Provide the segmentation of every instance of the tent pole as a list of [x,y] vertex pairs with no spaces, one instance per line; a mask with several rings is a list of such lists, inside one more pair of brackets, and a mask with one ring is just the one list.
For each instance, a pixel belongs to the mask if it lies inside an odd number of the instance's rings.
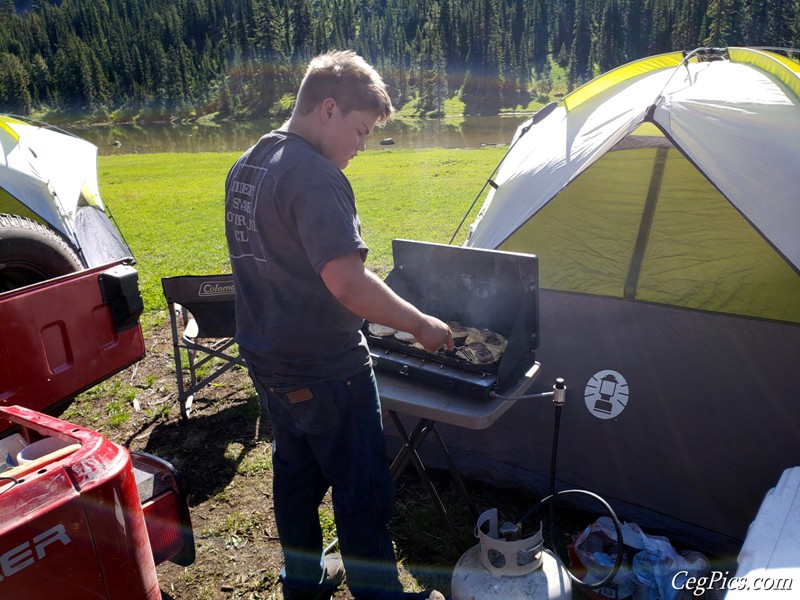
[[624,299],[635,299],[636,290],[653,221],[664,173],[668,150],[667,148],[657,148],[649,188],[643,211],[637,238],[624,288]]

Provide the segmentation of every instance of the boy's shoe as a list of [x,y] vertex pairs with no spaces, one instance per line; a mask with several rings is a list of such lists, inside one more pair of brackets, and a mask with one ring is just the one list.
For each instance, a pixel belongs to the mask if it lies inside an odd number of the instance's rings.
[[429,592],[409,593],[404,593],[404,600],[446,600],[445,596],[437,590],[433,590]]
[[290,589],[286,587],[281,574],[281,581],[283,588],[283,597],[287,600],[330,600],[342,583],[345,576],[345,571],[343,562],[340,555],[335,553],[325,554],[324,561],[325,575],[322,581],[317,585],[316,589],[308,590],[304,590]]
[[345,568],[340,554],[336,553],[330,553],[325,555],[324,560],[326,572],[326,577],[322,584],[323,588],[334,590],[342,584],[345,576]]

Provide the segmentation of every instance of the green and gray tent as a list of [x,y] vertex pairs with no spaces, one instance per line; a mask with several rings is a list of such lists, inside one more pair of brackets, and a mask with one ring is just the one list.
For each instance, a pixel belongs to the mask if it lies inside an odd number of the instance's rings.
[[[519,127],[468,236],[466,245],[535,254],[539,257],[541,342],[537,355],[543,369],[536,388],[545,390],[563,376],[570,391],[561,427],[558,479],[564,484],[590,489],[628,508],[626,514],[668,530],[673,526],[698,539],[734,544],[743,538],[766,492],[775,485],[783,469],[800,464],[800,64],[775,51],[727,47],[661,55],[633,62],[591,81]],[[552,414],[546,405],[523,402],[480,437],[449,432],[453,446],[463,451],[466,470],[507,473],[505,478],[523,485],[549,473]]]
[[131,251],[109,216],[98,189],[97,172],[97,146],[61,130],[0,114],[0,291],[59,275],[84,267],[93,267],[131,256]]

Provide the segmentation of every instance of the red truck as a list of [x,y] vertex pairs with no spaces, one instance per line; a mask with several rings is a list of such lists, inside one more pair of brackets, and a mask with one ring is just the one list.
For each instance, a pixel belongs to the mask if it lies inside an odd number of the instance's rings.
[[136,269],[127,261],[117,261],[0,294],[0,470],[0,598],[14,600],[51,598],[61,600],[162,599],[155,566],[167,560],[186,566],[194,561],[195,546],[188,505],[177,474],[168,462],[146,453],[131,452],[96,432],[56,418],[77,394],[143,358],[145,351],[139,317],[143,308]]

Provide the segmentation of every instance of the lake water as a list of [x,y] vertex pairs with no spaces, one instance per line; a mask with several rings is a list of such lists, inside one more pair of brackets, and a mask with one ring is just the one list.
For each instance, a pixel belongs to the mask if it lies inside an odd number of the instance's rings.
[[[171,152],[242,152],[257,141],[261,135],[280,125],[280,122],[258,121],[203,124],[198,123],[98,125],[84,128],[68,128],[74,133],[98,146],[100,155]],[[485,145],[508,145],[518,125],[531,115],[510,115],[441,120],[435,119],[405,120],[393,119],[382,128],[377,128],[368,140],[368,148],[384,147],[389,148],[473,148]],[[379,142],[389,138],[394,141],[394,145],[381,146]]]

